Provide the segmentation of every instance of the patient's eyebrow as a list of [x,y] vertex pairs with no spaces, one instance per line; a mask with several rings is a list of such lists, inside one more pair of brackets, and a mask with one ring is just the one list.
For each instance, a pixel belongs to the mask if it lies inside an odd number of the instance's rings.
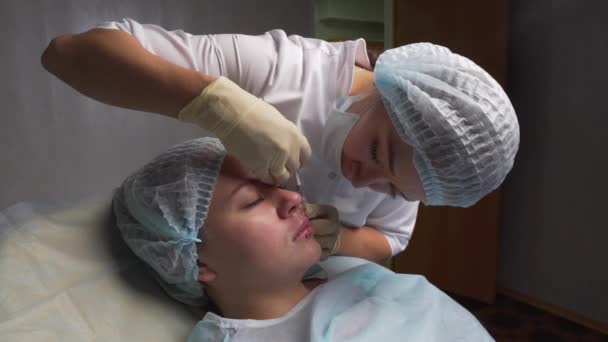
[[241,182],[234,188],[229,196],[229,198],[233,197],[234,195],[244,187],[253,184],[253,180],[249,179],[246,179]]

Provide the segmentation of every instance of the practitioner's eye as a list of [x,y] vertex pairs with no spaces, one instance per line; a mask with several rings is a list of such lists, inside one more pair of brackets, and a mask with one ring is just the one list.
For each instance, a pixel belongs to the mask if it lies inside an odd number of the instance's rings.
[[378,139],[374,140],[370,146],[370,156],[372,161],[376,163],[379,163],[378,156]]

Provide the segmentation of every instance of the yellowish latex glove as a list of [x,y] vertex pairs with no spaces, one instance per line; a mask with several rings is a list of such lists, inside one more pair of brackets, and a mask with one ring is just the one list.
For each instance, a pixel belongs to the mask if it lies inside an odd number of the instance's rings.
[[197,124],[215,134],[222,142],[228,153],[234,156],[260,180],[270,184],[280,184],[290,178],[291,174],[300,168],[310,156],[311,150],[306,139],[292,122],[288,120],[276,109],[271,105],[249,93],[225,77],[219,77],[204,89],[201,94],[194,99],[179,112],[178,118],[183,121]]
[[309,217],[310,224],[315,228],[314,237],[321,246],[322,250],[321,260],[324,260],[338,252],[340,245],[340,238],[341,226],[339,222],[339,214],[335,207],[327,205],[322,205],[306,203],[304,206],[305,208],[305,214]]

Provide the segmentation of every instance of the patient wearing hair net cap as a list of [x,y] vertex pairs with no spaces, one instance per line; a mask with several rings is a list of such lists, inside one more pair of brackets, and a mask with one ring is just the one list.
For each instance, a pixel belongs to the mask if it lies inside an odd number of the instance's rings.
[[519,125],[513,108],[507,96],[499,84],[485,71],[467,58],[453,53],[447,48],[427,43],[417,43],[388,50],[379,57],[374,72],[375,84],[382,96],[389,116],[401,138],[414,148],[414,164],[422,182],[426,197],[425,205],[445,205],[467,207],[472,205],[501,184],[512,167],[519,144]]
[[217,138],[200,138],[177,145],[154,159],[125,180],[114,196],[114,211],[123,239],[135,254],[154,270],[154,274],[167,292],[177,300],[190,305],[203,306],[207,304],[203,289],[197,278],[198,272],[198,261],[197,243],[201,242],[201,233],[199,229],[204,225],[209,208],[213,191],[219,175],[225,154],[224,147]]

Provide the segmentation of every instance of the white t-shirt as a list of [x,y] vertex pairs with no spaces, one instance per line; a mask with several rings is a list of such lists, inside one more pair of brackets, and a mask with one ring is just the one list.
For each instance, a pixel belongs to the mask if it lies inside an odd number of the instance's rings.
[[[408,202],[401,198],[394,199],[387,195],[364,188],[355,189],[340,173],[331,169],[323,158],[321,140],[324,125],[336,100],[349,94],[353,79],[355,62],[363,66],[369,66],[364,40],[331,42],[294,35],[288,36],[281,30],[273,30],[258,36],[237,34],[193,35],[180,31],[167,31],[157,25],[141,24],[129,19],[118,22],[101,23],[100,28],[117,29],[130,33],[149,51],[178,65],[216,76],[225,76],[247,91],[271,104],[298,127],[306,137],[312,147],[312,157],[299,171],[305,196],[309,202],[333,205],[339,210],[341,222],[356,227],[367,225],[383,231],[391,247],[393,255],[405,249],[413,231],[419,202]],[[295,186],[292,181],[288,186]]]
[[397,341],[494,341],[473,315],[430,283],[422,276],[417,275],[397,274],[379,265],[356,258],[332,257],[320,265],[328,271],[327,282],[316,287],[284,316],[274,319],[263,320],[241,319],[228,319],[209,312],[191,331],[188,342],[211,341],[251,342],[262,341],[321,341],[325,342],[352,341],[388,342]]

